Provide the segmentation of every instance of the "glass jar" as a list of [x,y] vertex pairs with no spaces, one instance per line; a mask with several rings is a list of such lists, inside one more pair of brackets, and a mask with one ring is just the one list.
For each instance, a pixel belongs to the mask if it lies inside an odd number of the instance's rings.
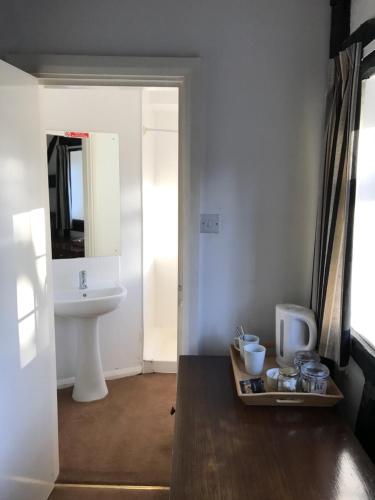
[[326,394],[328,382],[329,374],[329,369],[324,365],[315,361],[311,361],[306,363],[301,366],[301,374],[302,388],[303,392],[306,392],[322,394]]
[[302,365],[306,363],[311,361],[320,362],[320,358],[319,354],[315,351],[297,351],[295,354],[294,362],[294,366],[299,369],[300,369]]
[[302,385],[301,366],[310,361],[320,362],[320,358],[319,354],[315,351],[297,351],[295,355],[294,361],[294,365],[297,369],[298,370],[298,374],[297,391],[302,391]]
[[298,376],[298,370],[294,367],[283,367],[285,368],[280,368],[279,372],[278,381],[278,392],[296,392],[297,388]]

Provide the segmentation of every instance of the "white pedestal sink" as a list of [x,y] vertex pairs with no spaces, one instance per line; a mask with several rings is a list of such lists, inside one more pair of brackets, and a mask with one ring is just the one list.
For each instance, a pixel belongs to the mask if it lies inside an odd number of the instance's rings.
[[78,334],[77,365],[73,395],[74,401],[87,402],[103,398],[107,395],[108,391],[104,377],[99,349],[98,326],[98,316],[114,311],[126,296],[127,291],[121,284],[107,287],[91,289],[76,289],[56,291],[54,299],[55,315],[72,318],[76,321]]

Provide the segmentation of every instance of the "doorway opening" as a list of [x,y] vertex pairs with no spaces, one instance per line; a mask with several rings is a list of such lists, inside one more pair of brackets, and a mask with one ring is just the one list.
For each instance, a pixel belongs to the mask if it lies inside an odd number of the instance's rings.
[[[169,482],[173,429],[173,419],[169,412],[175,401],[177,360],[178,290],[178,205],[179,93],[178,88],[97,86],[45,86],[40,89],[43,125],[47,140],[49,209],[51,226],[52,267],[55,302],[55,328],[58,394],[60,469],[59,483],[121,482],[125,480],[136,486],[150,484],[167,487]],[[59,301],[68,297],[69,291],[86,303],[103,289],[112,290],[114,281],[127,289],[127,296],[114,310],[102,312],[88,324],[82,311],[70,313],[66,302],[63,312]],[[87,368],[88,354],[96,349],[91,340],[95,328],[98,333],[99,353]],[[92,377],[100,368],[104,378],[93,388]],[[146,461],[141,459],[146,447],[150,458]],[[147,404],[142,399],[148,391]]]

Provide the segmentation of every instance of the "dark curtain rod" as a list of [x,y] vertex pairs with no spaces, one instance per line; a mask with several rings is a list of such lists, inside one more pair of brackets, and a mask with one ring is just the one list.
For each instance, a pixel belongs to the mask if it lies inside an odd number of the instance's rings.
[[[373,18],[368,20],[364,23],[346,39],[343,45],[344,49],[354,43],[361,42],[363,47],[365,47],[375,40],[375,18]],[[367,79],[375,74],[375,51],[373,51],[364,58],[361,63],[360,72],[360,76],[361,80]]]
[[[345,49],[354,43],[362,42],[362,47],[365,47],[375,40],[375,18],[373,18],[368,20],[359,26],[351,35],[346,38],[342,44],[342,50]],[[361,63],[360,72],[360,76],[362,80],[366,79],[375,74],[375,51],[373,51],[364,58]]]
[[342,48],[344,49],[348,47],[354,43],[361,42],[363,47],[367,46],[370,43],[375,39],[375,18],[372,18],[361,24],[359,28],[352,33],[344,42]]
[[47,152],[48,164],[51,159],[54,150],[57,144],[61,145],[65,145],[69,147],[69,149],[75,150],[79,150],[82,149],[82,139],[78,138],[73,138],[62,136],[58,136],[54,135],[48,146]]

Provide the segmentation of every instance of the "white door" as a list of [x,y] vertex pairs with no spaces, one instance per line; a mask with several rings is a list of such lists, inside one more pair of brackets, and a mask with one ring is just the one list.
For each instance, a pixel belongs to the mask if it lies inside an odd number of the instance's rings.
[[50,270],[51,265],[49,232],[46,227],[48,203],[46,153],[42,138],[39,119],[38,88],[37,79],[5,63],[0,60],[0,496],[1,500],[43,500],[47,498],[58,472],[56,381],[53,312],[51,293]]

